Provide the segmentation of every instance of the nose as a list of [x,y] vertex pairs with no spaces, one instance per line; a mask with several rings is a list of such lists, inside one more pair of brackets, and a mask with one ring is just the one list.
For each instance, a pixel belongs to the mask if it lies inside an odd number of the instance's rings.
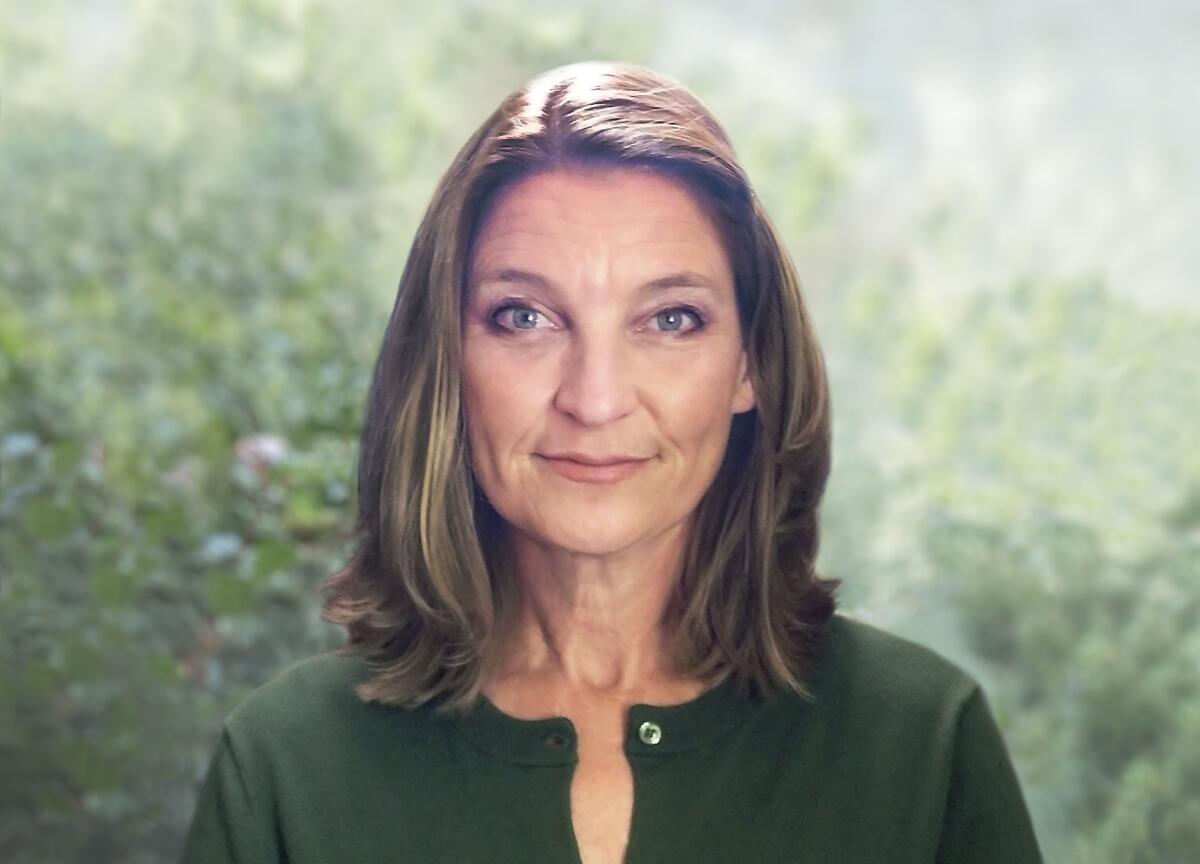
[[578,337],[564,357],[560,380],[554,400],[555,407],[560,411],[571,416],[585,426],[600,426],[612,423],[633,411],[638,401],[632,366],[632,346],[626,345],[620,337],[595,333],[584,334],[577,328]]

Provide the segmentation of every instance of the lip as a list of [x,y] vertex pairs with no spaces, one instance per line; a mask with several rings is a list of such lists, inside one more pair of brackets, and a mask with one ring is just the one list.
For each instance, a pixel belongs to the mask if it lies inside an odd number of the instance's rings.
[[621,455],[599,458],[576,452],[564,452],[552,454],[540,454],[545,458],[552,459],[569,460],[580,464],[598,466],[605,466],[628,462],[646,461],[643,457],[639,457],[628,455]]
[[594,483],[614,483],[628,478],[642,468],[650,460],[646,459],[624,460],[597,465],[585,463],[566,458],[545,457],[541,457],[552,470],[569,479],[581,482]]

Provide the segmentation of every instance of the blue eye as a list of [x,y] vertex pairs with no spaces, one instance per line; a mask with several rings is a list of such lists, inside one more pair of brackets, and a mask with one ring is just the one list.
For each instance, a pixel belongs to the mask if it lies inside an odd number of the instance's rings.
[[[682,314],[691,316],[696,322],[696,326],[689,331],[682,331],[684,334],[697,331],[703,328],[706,322],[696,309],[688,306],[680,306],[664,310],[656,314],[655,319],[662,319],[669,316],[677,318]],[[676,329],[668,329],[663,332],[681,332]]]
[[[526,314],[524,319],[519,318],[516,320],[532,320],[532,316],[540,314],[535,310],[529,307],[517,304],[507,304],[498,308],[490,318],[494,322],[503,313],[511,310],[515,310]],[[519,325],[514,329],[524,330],[530,330],[537,328],[533,326],[526,327]],[[513,329],[505,327],[502,329]]]
[[[542,314],[524,303],[506,302],[496,308],[489,318],[489,322],[497,329],[504,332],[529,331],[536,330],[536,316]],[[678,334],[680,338],[690,335],[704,328],[707,322],[698,310],[690,306],[684,305],[663,309],[652,316],[654,320],[674,319],[684,315],[692,316],[696,324],[690,329],[680,329],[681,324],[675,327],[663,327],[659,332]],[[506,326],[499,321],[503,314],[511,311],[520,313],[511,319],[516,326]]]

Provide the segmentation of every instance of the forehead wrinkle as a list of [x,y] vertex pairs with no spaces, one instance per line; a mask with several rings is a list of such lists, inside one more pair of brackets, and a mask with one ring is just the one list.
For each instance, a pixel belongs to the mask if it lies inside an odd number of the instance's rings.
[[[611,208],[619,214],[611,218],[605,218],[611,209],[601,204],[588,208],[581,218],[574,215],[578,209],[577,197],[552,190],[535,195],[512,195],[513,189],[507,190],[487,221],[493,222],[498,216],[505,221],[520,222],[528,218],[539,220],[549,218],[571,225],[592,229],[599,225],[655,223],[653,231],[657,234],[663,222],[688,225],[685,234],[698,229],[710,236],[719,235],[709,214],[687,191],[671,187],[664,189],[652,189],[639,196],[642,205],[657,204],[665,211],[657,216],[652,213],[640,213],[631,218],[628,213],[620,213],[621,208]],[[615,186],[591,190],[609,199],[624,201],[629,193]]]
[[[651,295],[675,289],[698,290],[706,293],[715,299],[719,293],[717,285],[710,277],[703,273],[686,269],[663,274],[639,285],[634,291],[642,295]],[[486,272],[479,280],[480,284],[488,283],[497,284],[528,284],[549,292],[558,298],[563,291],[554,281],[537,272],[520,268],[503,266]]]
[[[622,244],[622,248],[632,245],[667,245],[688,248],[693,254],[653,254],[645,267],[633,267],[643,273],[655,273],[632,290],[640,294],[655,293],[666,288],[691,287],[707,291],[715,300],[722,293],[721,287],[732,279],[732,272],[721,245],[681,239],[677,240],[647,240],[634,244]],[[482,249],[473,269],[472,286],[494,283],[524,284],[560,295],[563,291],[557,280],[548,274],[543,264],[550,263],[549,273],[557,272],[558,254],[547,262],[544,247],[528,247],[523,243],[510,244],[498,242],[499,249]],[[588,264],[586,254],[569,263],[562,271],[571,274],[567,281],[574,281],[575,277],[592,288],[611,280],[614,262],[613,250],[609,248],[593,266]],[[715,258],[710,253],[714,248],[718,253]],[[533,248],[533,254],[526,254],[528,248]]]
[[[665,255],[662,257],[689,259],[694,254],[698,260],[709,266],[715,263],[710,253],[717,250],[718,271],[726,269],[727,263],[724,259],[724,251],[719,236],[713,235],[706,241],[697,239],[693,236],[651,236],[632,240],[605,244],[607,252],[617,252],[641,246],[659,246],[666,245],[689,248],[689,252],[682,255]],[[486,237],[476,250],[474,258],[478,261],[514,250],[508,248],[513,239],[528,234],[537,244],[531,244],[535,255],[545,255],[547,250],[544,242],[550,235],[542,231],[514,228]],[[570,246],[587,248],[587,241],[569,238],[555,238]],[[524,243],[519,242],[514,244],[519,252],[524,252]],[[497,245],[501,246],[500,250],[492,249]],[[611,259],[613,255],[607,254],[606,258]]]
[[[670,207],[678,199],[687,203],[671,212],[632,215],[618,207],[616,217],[606,218],[608,207],[590,206],[580,215],[576,197],[553,190],[549,193],[505,199],[492,213],[483,240],[472,259],[473,271],[485,275],[472,278],[472,286],[493,280],[498,270],[526,271],[542,278],[524,280],[533,287],[558,288],[544,269],[549,265],[551,273],[569,273],[594,289],[606,283],[625,258],[644,254],[651,262],[642,272],[657,270],[655,277],[637,287],[643,292],[654,281],[681,271],[702,272],[712,284],[712,295],[719,295],[718,286],[732,279],[732,270],[720,232],[710,217],[684,190],[656,189],[644,196],[657,206]],[[593,233],[598,226],[615,229],[616,237],[597,240]],[[614,189],[602,189],[625,201],[628,194]],[[642,251],[664,246],[672,248],[666,252]],[[504,281],[520,283],[520,278]],[[569,247],[561,252],[556,246]]]
[[[695,246],[706,252],[706,246],[721,246],[720,235],[709,223],[676,216],[669,222],[650,216],[632,219],[627,216],[608,222],[561,219],[557,220],[582,228],[581,232],[560,232],[542,224],[533,225],[518,217],[506,217],[502,224],[492,223],[485,232],[480,245],[481,251],[501,241],[527,234],[540,241],[549,239],[573,246],[587,247],[599,243],[594,233],[599,224],[623,227],[613,232],[613,239],[604,239],[604,246],[618,252],[636,246],[654,244],[676,244],[682,246]],[[697,234],[703,234],[704,240],[695,239]]]
[[[719,246],[715,248],[721,253],[715,258],[709,254],[713,247],[696,240],[648,240],[613,245],[598,256],[583,254],[575,260],[575,269],[581,269],[590,262],[586,259],[595,257],[606,275],[611,275],[614,263],[614,252],[633,246],[659,246],[688,247],[689,254],[656,254],[650,267],[657,263],[664,274],[686,270],[705,275],[711,281],[719,282],[729,271]],[[474,271],[487,274],[499,270],[519,270],[539,272],[546,259],[545,247],[536,247],[531,257],[536,264],[526,262],[526,244],[509,244],[498,237],[496,242],[481,247],[474,261]],[[542,235],[534,234],[540,240]],[[574,246],[581,246],[572,240]],[[552,258],[560,258],[557,253]]]

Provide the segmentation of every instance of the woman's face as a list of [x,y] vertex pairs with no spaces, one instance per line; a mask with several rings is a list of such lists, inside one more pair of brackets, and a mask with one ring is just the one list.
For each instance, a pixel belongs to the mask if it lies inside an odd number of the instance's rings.
[[[478,482],[494,508],[515,529],[542,543],[583,554],[618,553],[673,529],[691,514],[716,475],[725,451],[733,416],[755,406],[739,329],[731,267],[714,224],[680,182],[645,169],[621,167],[588,171],[558,169],[524,178],[502,192],[478,234],[469,259],[463,325],[465,415],[472,461]],[[641,460],[605,475],[551,457],[570,452],[602,459],[625,457]]]

